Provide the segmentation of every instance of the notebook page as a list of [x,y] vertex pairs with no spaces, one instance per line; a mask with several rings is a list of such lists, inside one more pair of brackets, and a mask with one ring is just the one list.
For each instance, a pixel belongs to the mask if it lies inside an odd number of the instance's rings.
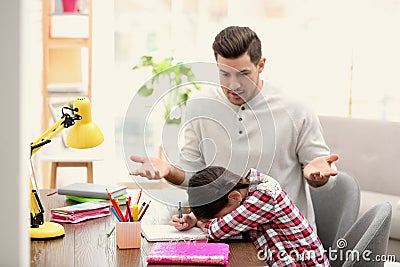
[[150,242],[159,241],[164,241],[177,240],[181,238],[187,239],[198,238],[196,239],[206,238],[206,236],[199,227],[194,227],[186,231],[180,231],[169,225],[142,225],[142,233],[145,238]]

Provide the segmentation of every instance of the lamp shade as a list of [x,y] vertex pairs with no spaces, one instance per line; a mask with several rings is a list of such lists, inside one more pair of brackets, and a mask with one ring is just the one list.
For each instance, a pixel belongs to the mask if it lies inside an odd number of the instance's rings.
[[73,104],[73,108],[77,108],[76,114],[81,116],[83,118],[80,120],[76,120],[75,125],[70,128],[67,137],[67,145],[73,148],[77,148],[82,149],[96,147],[104,141],[104,137],[98,126],[92,121],[91,112],[91,107],[90,102],[88,98],[82,97],[84,98],[77,98]]

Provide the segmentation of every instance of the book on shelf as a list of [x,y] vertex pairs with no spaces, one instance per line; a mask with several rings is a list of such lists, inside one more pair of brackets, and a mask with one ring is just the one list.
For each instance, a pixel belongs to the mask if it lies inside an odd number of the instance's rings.
[[69,185],[58,188],[58,194],[61,195],[75,196],[79,197],[94,198],[99,198],[106,199],[108,198],[107,191],[115,198],[126,194],[127,186],[116,186],[96,184],[86,183],[74,183]]

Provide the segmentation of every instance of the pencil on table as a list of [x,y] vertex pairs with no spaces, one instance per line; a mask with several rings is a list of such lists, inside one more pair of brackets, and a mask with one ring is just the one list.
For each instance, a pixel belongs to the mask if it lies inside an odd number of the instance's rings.
[[113,227],[107,234],[108,237],[111,236],[111,235],[114,231],[115,230],[115,226],[113,226]]
[[45,196],[51,196],[58,193],[58,191],[54,191],[54,192],[48,194]]

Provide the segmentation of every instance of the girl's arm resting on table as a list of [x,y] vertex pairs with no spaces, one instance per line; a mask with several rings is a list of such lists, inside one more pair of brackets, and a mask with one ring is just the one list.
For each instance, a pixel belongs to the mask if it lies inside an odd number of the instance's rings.
[[231,212],[223,216],[212,219],[205,224],[204,227],[209,235],[214,239],[225,239],[235,235],[237,235],[257,227],[257,225],[265,223],[275,216],[273,212],[275,203],[276,201],[269,196],[257,190],[245,200],[243,204]]

